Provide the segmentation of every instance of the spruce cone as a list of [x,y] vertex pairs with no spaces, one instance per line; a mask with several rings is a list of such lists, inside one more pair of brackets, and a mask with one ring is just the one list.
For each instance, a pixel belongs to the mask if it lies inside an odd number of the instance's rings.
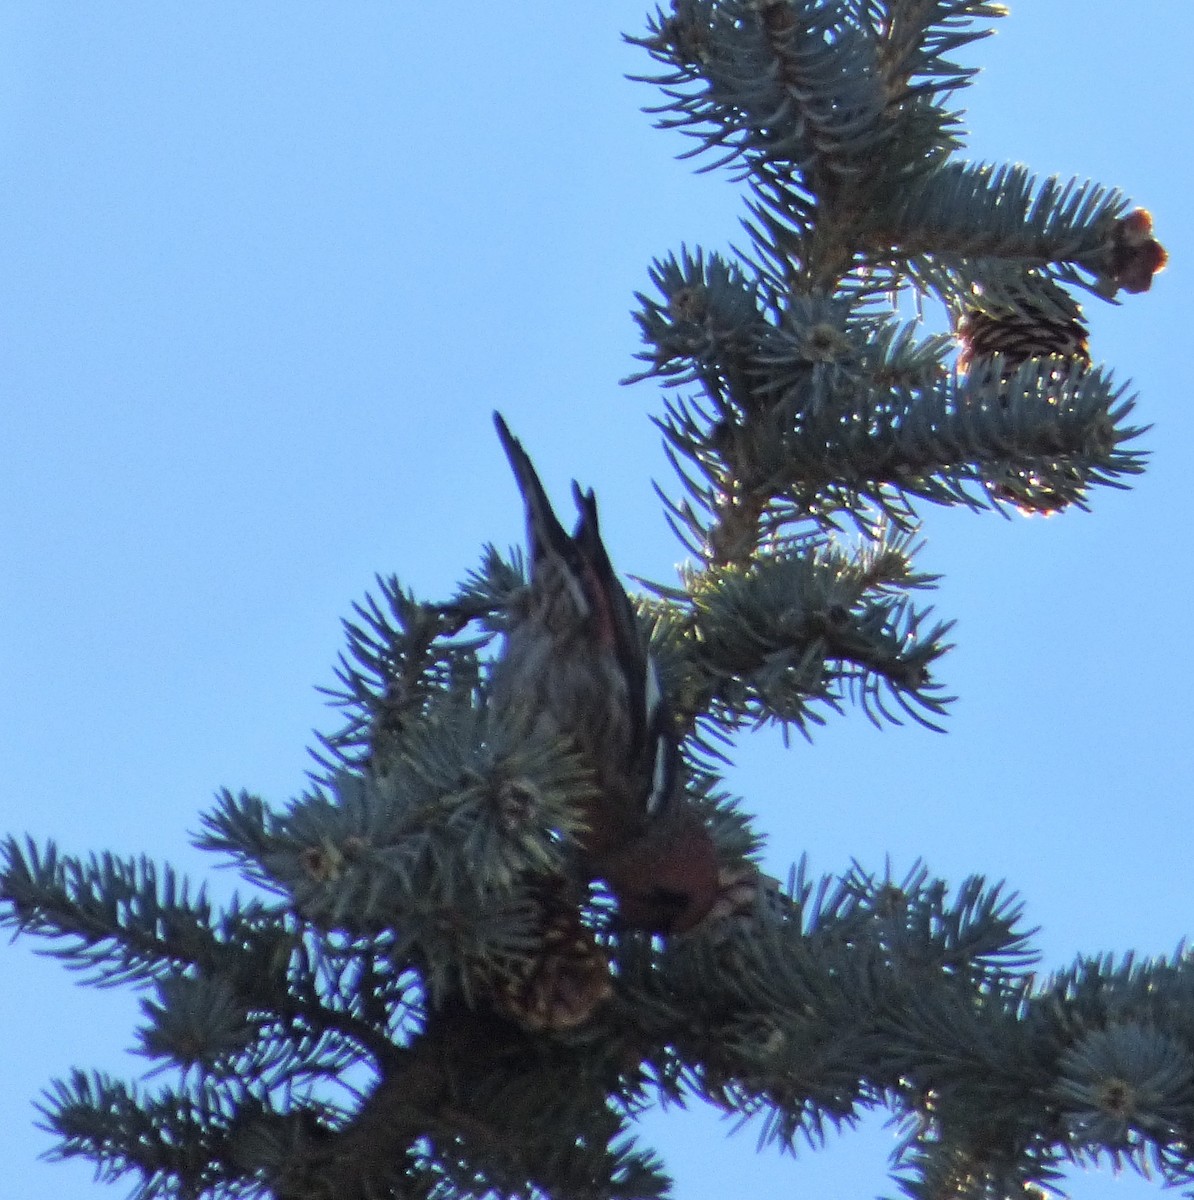
[[1026,299],[1014,310],[996,315],[980,309],[971,309],[960,318],[955,330],[959,345],[958,366],[962,371],[999,353],[1003,356],[1003,377],[1009,377],[1028,359],[1054,356],[1089,363],[1088,331],[1081,317],[1080,307],[1066,296],[1071,315],[1064,316]]
[[570,897],[570,889],[560,881],[545,886],[543,894],[542,926],[538,949],[533,956],[507,972],[493,991],[496,1010],[526,1029],[533,1031],[565,1031],[585,1024],[613,992],[607,953],[597,944],[593,931],[582,924],[577,904]]
[[1151,214],[1143,208],[1138,208],[1115,224],[1109,251],[1108,274],[1117,286],[1130,293],[1140,293],[1150,289],[1153,278],[1166,264],[1168,255],[1163,246],[1152,236],[1153,226]]
[[[962,371],[981,368],[999,354],[1001,380],[1008,381],[1025,362],[1037,359],[1057,359],[1049,381],[1062,382],[1076,363],[1083,367],[1089,366],[1088,331],[1079,305],[1059,285],[1031,274],[1025,277],[1021,294],[1006,303],[967,310],[958,321],[955,330],[959,345],[958,367]],[[1023,466],[1012,462],[993,464],[984,470],[984,483],[990,496],[1025,513],[1052,514],[1080,501],[1086,489],[1081,476],[1069,465],[1060,461],[1046,465]]]

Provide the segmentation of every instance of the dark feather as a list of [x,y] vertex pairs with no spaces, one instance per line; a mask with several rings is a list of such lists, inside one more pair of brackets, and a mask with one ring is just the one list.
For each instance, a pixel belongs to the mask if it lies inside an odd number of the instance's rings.
[[504,649],[490,679],[494,709],[528,730],[541,729],[568,736],[592,770],[598,790],[584,813],[588,830],[580,849],[584,875],[608,879],[625,918],[633,927],[662,931],[687,928],[707,912],[718,887],[716,855],[706,827],[685,801],[677,736],[634,606],[616,575],[603,542],[594,493],[572,484],[579,518],[570,536],[557,518],[529,456],[497,412],[494,421],[525,503],[531,566],[528,590],[509,611]]

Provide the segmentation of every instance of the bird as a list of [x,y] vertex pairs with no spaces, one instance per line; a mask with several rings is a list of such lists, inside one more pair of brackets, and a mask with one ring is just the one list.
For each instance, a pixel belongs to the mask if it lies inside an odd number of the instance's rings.
[[586,831],[580,840],[580,870],[586,880],[603,879],[617,902],[619,926],[664,935],[684,932],[701,923],[720,894],[718,858],[711,834],[686,792],[680,745],[658,671],[633,605],[614,570],[601,536],[595,495],[572,483],[578,518],[570,535],[556,516],[531,459],[499,413],[494,413],[495,425],[525,505],[530,578],[507,611],[504,644],[490,675],[491,704],[525,730],[566,736],[591,772],[595,786],[584,813]]

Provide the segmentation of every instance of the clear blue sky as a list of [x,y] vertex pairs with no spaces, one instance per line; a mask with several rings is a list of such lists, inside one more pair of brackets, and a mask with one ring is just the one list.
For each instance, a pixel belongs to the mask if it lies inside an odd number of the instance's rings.
[[[311,728],[335,724],[313,685],[331,682],[341,619],[379,571],[395,571],[427,597],[446,596],[489,539],[508,546],[521,536],[515,489],[491,431],[490,409],[502,408],[562,501],[572,475],[596,486],[615,563],[663,579],[679,556],[649,488],[668,471],[648,416],[660,407],[652,387],[618,388],[638,341],[628,313],[651,257],[688,243],[717,248],[738,237],[739,194],[722,174],[695,176],[672,156],[686,146],[637,111],[657,96],[622,77],[647,65],[618,35],[644,25],[639,0],[444,4],[6,0],[0,25],[0,829],[56,838],[66,850],[148,854],[211,875],[187,839],[217,786],[247,787],[281,803],[303,786]],[[857,712],[832,722],[810,746],[763,735],[744,744],[731,785],[759,816],[776,874],[805,851],[819,873],[925,858],[936,875],[1004,877],[1024,895],[1048,967],[1104,949],[1167,953],[1194,927],[1189,505],[1194,426],[1189,392],[1193,10],[1186,0],[1054,2],[1016,5],[995,36],[967,52],[986,72],[967,94],[972,156],[1115,184],[1153,212],[1173,262],[1152,291],[1117,308],[1090,304],[1094,356],[1134,379],[1154,461],[1132,492],[1096,494],[1093,511],[1043,521],[930,512],[923,567],[945,573],[937,609],[959,621],[943,678],[959,696],[945,737],[909,727],[877,731]],[[73,1064],[129,1074],[135,997],[82,988],[24,941],[2,948],[0,1138],[6,1196],[69,1200],[127,1193],[93,1183],[84,1165],[46,1166],[30,1099]],[[706,1112],[648,1120],[684,1200],[743,1194],[865,1198],[885,1191],[890,1134],[877,1123],[791,1160]],[[1076,1196],[1136,1198],[1157,1186],[1100,1175],[1075,1181]]]

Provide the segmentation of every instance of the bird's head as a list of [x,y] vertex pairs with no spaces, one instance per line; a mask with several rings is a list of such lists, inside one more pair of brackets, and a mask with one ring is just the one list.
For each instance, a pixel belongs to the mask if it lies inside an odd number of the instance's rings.
[[720,894],[719,867],[714,844],[707,827],[692,808],[678,805],[650,822],[640,834],[602,862],[598,874],[606,880],[617,901],[621,926],[661,934],[678,934],[694,928],[709,912]]

